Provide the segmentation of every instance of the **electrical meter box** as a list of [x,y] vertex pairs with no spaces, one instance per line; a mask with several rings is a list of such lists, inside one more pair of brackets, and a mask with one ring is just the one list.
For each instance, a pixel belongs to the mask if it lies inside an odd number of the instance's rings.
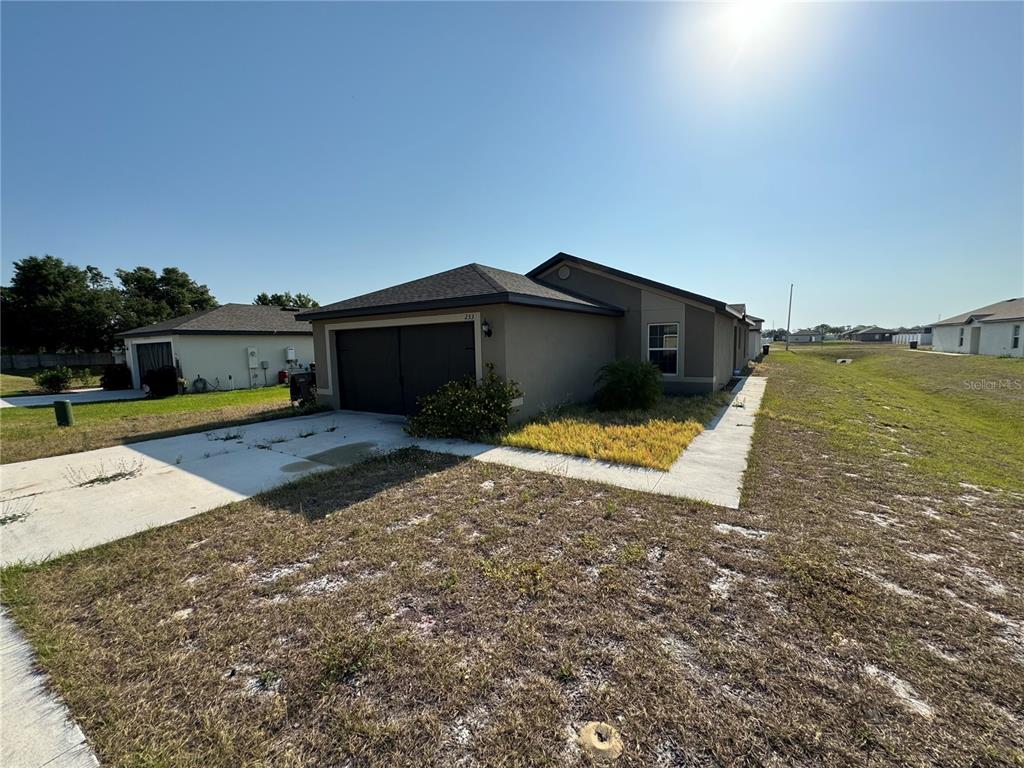
[[255,369],[259,368],[258,352],[256,347],[251,346],[247,348],[247,353],[248,367],[251,369]]

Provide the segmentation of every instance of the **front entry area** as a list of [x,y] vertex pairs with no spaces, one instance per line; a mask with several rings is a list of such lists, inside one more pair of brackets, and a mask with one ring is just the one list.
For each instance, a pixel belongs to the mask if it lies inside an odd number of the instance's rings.
[[469,322],[380,327],[339,331],[335,333],[340,401],[341,409],[407,415],[417,412],[417,398],[434,391],[447,382],[477,376],[473,323]]

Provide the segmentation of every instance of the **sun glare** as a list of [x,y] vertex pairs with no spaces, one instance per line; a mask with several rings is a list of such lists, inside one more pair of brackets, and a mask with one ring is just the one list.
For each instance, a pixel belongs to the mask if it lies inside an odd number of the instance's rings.
[[780,35],[785,5],[777,0],[741,0],[724,4],[715,22],[719,43],[728,59],[730,68],[734,66],[742,59],[777,43]]

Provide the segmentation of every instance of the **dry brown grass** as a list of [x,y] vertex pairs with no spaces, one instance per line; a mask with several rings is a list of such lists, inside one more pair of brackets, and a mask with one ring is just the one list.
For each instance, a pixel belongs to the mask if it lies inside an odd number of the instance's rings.
[[44,566],[4,571],[4,597],[106,766],[498,766],[585,765],[571,734],[587,720],[611,721],[622,733],[626,750],[617,765],[1020,765],[1024,760],[1024,525],[1020,492],[960,486],[955,478],[923,475],[798,422],[787,413],[815,398],[811,384],[791,381],[784,361],[769,361],[769,417],[759,419],[742,511],[734,511],[413,451],[308,479],[290,487]]
[[564,408],[517,427],[501,437],[500,442],[505,445],[562,453],[607,461],[668,470],[694,438],[702,432],[705,425],[728,400],[727,394],[720,392],[708,395],[663,397],[650,411],[620,411],[602,412],[590,407],[576,406]]

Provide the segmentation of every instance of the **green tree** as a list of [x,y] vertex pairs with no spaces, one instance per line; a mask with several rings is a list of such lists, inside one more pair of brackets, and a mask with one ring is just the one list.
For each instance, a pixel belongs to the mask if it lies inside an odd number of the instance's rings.
[[11,284],[0,291],[0,323],[2,327],[2,344],[5,349],[33,352],[43,349],[47,351],[102,350],[111,349],[120,302],[120,295],[109,278],[94,266],[78,267],[51,255],[29,257],[13,263]]
[[185,272],[174,267],[165,267],[159,275],[152,268],[139,266],[132,270],[118,269],[116,274],[121,284],[121,309],[117,324],[120,330],[128,330],[218,306],[217,302],[207,286],[197,283]]
[[269,294],[265,292],[262,292],[254,298],[253,304],[257,305],[305,308],[311,308],[320,307],[319,303],[309,295],[301,292],[293,295],[289,292]]

